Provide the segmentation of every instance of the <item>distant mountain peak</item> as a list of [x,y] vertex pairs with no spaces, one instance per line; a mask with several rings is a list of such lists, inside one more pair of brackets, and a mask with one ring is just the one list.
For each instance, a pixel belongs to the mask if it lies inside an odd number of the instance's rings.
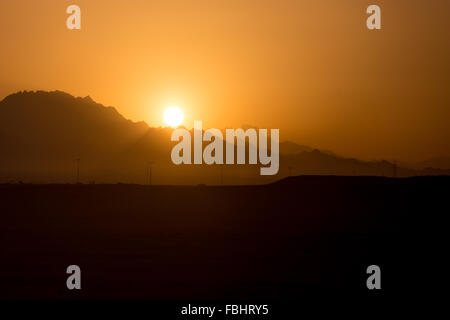
[[89,95],[85,97],[82,99],[89,102],[94,102],[95,104],[95,102]]

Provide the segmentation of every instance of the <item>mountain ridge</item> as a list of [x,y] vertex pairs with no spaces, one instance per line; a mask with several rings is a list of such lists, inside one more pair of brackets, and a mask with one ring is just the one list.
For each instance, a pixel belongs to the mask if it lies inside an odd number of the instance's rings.
[[154,164],[156,170],[153,176],[155,183],[168,184],[194,184],[198,183],[213,184],[256,184],[272,182],[286,176],[304,174],[327,175],[370,175],[405,176],[435,174],[448,174],[448,170],[433,169],[397,168],[394,164],[387,161],[365,161],[337,156],[333,153],[316,149],[289,141],[280,142],[280,170],[277,176],[269,177],[262,177],[257,174],[257,167],[249,165],[224,165],[225,179],[219,178],[221,174],[215,165],[179,166],[173,165],[170,160],[171,147],[175,144],[169,139],[173,128],[151,127],[144,122],[134,122],[124,117],[113,107],[108,107],[96,102],[90,97],[75,97],[62,91],[22,91],[7,96],[0,103],[0,148],[2,155],[0,159],[0,181],[11,180],[68,182],[74,181],[75,159],[81,159],[82,181],[148,183],[149,162]]

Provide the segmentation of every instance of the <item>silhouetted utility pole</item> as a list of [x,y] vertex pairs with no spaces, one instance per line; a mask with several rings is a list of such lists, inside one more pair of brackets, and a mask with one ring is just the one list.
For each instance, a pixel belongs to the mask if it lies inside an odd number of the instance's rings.
[[150,161],[148,164],[148,173],[147,171],[148,178],[147,176],[148,180],[148,185],[151,185],[152,183],[152,167],[154,163]]
[[397,163],[398,162],[394,161],[393,166],[393,176],[394,178],[397,177]]
[[76,159],[77,165],[77,173],[76,182],[78,185],[79,181],[79,172],[80,162],[80,158],[78,158]]

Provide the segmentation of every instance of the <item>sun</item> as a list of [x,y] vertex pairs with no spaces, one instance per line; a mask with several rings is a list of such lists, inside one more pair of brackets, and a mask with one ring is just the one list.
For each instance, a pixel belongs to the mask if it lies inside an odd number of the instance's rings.
[[164,115],[164,120],[166,124],[172,127],[176,127],[180,125],[182,123],[184,116],[182,111],[180,108],[173,106],[175,107],[170,107],[165,110]]

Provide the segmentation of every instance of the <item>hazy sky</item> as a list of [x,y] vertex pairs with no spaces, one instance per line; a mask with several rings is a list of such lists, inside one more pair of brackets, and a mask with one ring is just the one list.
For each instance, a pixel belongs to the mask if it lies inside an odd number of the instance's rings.
[[[156,0],[0,0],[0,98],[18,90],[62,90],[77,96],[89,96],[102,104],[115,106],[124,116],[136,121],[144,120],[151,126],[163,125],[163,110],[170,105],[177,105],[185,111],[184,125],[191,127],[194,119],[203,120],[205,127],[240,127],[245,124],[268,128],[280,128],[281,139],[331,150],[339,154],[367,159],[393,159],[414,161],[441,155],[450,156],[450,0],[390,0]],[[66,30],[66,7],[71,4],[80,5],[82,12],[82,28],[79,32]],[[380,5],[382,12],[382,30],[372,32],[366,28],[366,7],[371,4]]]

